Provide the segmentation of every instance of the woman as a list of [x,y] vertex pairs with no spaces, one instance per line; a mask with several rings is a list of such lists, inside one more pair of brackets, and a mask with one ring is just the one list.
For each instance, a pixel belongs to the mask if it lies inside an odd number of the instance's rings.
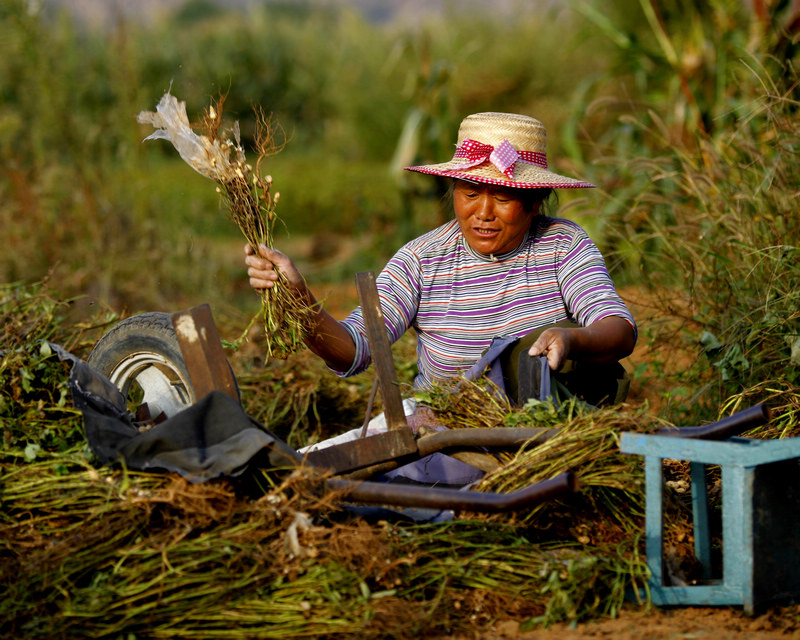
[[[466,117],[460,126],[455,155],[449,162],[406,168],[411,171],[451,177],[455,219],[401,247],[376,279],[384,317],[392,342],[412,327],[417,333],[418,374],[414,385],[421,388],[439,379],[460,375],[479,359],[496,335],[525,336],[540,331],[528,350],[529,356],[545,356],[551,369],[558,371],[568,359],[609,364],[631,354],[637,337],[634,319],[617,294],[598,249],[577,223],[540,214],[541,205],[555,188],[582,188],[594,186],[547,170],[545,126],[533,118],[518,114],[480,113]],[[315,307],[317,325],[306,343],[337,375],[348,376],[363,372],[370,363],[366,334],[360,308],[343,321],[337,321],[320,307]],[[260,247],[258,256],[247,246],[245,259],[252,288],[259,289],[274,286],[278,268],[309,306],[318,303],[290,258],[277,250]]]

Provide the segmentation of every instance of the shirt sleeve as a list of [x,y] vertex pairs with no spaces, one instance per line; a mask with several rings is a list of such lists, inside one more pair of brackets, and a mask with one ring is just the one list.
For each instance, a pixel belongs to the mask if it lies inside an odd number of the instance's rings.
[[[411,327],[418,311],[422,279],[422,273],[420,263],[416,255],[408,247],[403,247],[393,256],[376,278],[376,286],[389,340],[393,344]],[[345,371],[332,371],[342,377],[349,377],[365,371],[372,362],[362,310],[359,305],[342,323],[354,341],[356,348],[356,355],[350,368]]]
[[622,317],[630,324],[634,331],[634,338],[638,337],[638,329],[632,314],[616,291],[602,255],[596,246],[581,227],[575,225],[576,230],[562,255],[558,268],[558,280],[566,307],[571,316],[582,326],[586,326],[604,318],[612,316]]

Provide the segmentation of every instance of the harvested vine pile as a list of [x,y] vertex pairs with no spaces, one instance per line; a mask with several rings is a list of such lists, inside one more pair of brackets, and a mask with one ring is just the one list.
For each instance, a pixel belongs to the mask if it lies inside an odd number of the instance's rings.
[[625,590],[645,569],[617,549],[566,544],[535,545],[515,528],[469,520],[429,526],[371,525],[359,520],[337,523],[334,496],[317,495],[314,480],[299,472],[260,499],[243,498],[230,483],[193,485],[172,477],[106,471],[75,461],[59,474],[50,460],[28,464],[6,475],[3,502],[2,630],[7,637],[96,637],[131,633],[144,637],[324,637],[347,633],[361,637],[416,636],[421,632],[465,628],[511,614],[525,619],[558,620],[608,614],[621,606]]
[[[492,405],[479,384],[457,404],[427,400],[436,420],[456,426],[536,425],[560,429],[545,445],[508,454],[501,469],[484,479],[481,489],[507,491],[573,467],[583,485],[580,493],[524,513],[487,516],[465,514],[453,521],[421,525],[382,512],[380,520],[358,515],[309,468],[280,473],[260,469],[245,477],[193,485],[171,474],[148,474],[98,466],[82,439],[79,417],[64,400],[67,366],[48,353],[43,339],[69,345],[78,353],[90,343],[86,336],[103,324],[74,327],[63,323],[63,305],[54,304],[44,289],[4,288],[0,315],[16,318],[5,326],[1,349],[4,403],[0,405],[4,436],[0,493],[0,634],[4,637],[51,638],[110,637],[163,638],[414,637],[463,632],[476,633],[499,618],[519,620],[525,629],[560,621],[580,621],[617,614],[628,590],[644,584],[647,572],[642,553],[642,480],[640,460],[618,454],[617,437],[624,430],[648,430],[665,424],[642,408],[626,407],[590,412],[565,403],[559,410],[542,404],[514,410],[501,403]],[[775,388],[776,421],[786,420],[782,435],[796,433],[797,391]],[[671,529],[676,542],[690,543],[677,519]],[[291,389],[291,379],[284,371],[283,384]],[[681,507],[681,494],[674,492],[674,502]],[[485,408],[478,420],[473,407]],[[295,415],[294,428],[305,428]]]

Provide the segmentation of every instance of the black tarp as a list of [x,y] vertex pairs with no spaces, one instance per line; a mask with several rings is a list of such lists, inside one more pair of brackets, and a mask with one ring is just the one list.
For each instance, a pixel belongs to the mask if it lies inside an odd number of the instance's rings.
[[[224,393],[213,391],[182,411],[144,432],[139,431],[126,407],[126,400],[112,383],[86,363],[58,345],[50,344],[60,358],[72,364],[69,383],[74,405],[83,414],[86,438],[91,449],[104,465],[122,460],[130,469],[175,472],[193,482],[202,482],[222,476],[236,476],[244,472],[257,454],[266,454],[267,464],[279,469],[300,463],[301,456],[246,413],[239,402]],[[263,456],[259,455],[259,463],[263,465]]]

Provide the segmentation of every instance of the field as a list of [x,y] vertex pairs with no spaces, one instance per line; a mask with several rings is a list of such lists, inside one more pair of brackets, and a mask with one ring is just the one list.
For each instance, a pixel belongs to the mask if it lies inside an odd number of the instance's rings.
[[[270,638],[329,637],[534,638],[791,637],[800,633],[800,609],[786,601],[747,617],[739,608],[658,609],[629,597],[646,582],[641,461],[618,453],[619,433],[708,423],[763,401],[772,409],[771,421],[746,435],[759,438],[797,437],[800,429],[800,282],[798,26],[794,3],[708,3],[702,8],[677,0],[554,3],[545,10],[509,2],[491,14],[472,2],[401,20],[380,3],[263,3],[228,9],[198,0],[145,16],[120,14],[103,24],[86,24],[63,3],[5,1],[0,7],[0,233],[5,246],[0,264],[0,636],[24,638]],[[594,183],[598,189],[560,196],[558,215],[578,220],[601,248],[617,285],[640,325],[638,347],[625,364],[633,380],[627,403],[594,412],[497,406],[477,388],[456,398],[446,387],[427,397],[437,418],[449,426],[558,425],[554,446],[520,451],[479,489],[508,491],[573,468],[581,480],[581,492],[510,515],[462,514],[456,521],[424,524],[350,517],[344,499],[307,467],[291,473],[253,466],[244,475],[195,484],[175,475],[103,465],[87,445],[82,416],[71,400],[68,364],[55,357],[50,342],[83,359],[118,320],[145,311],[173,311],[210,304],[247,413],[294,448],[362,425],[374,374],[339,380],[304,349],[283,359],[267,357],[267,333],[256,317],[262,303],[246,283],[242,236],[211,181],[192,170],[166,141],[141,141],[153,130],[135,121],[168,91],[183,101],[194,124],[210,104],[225,96],[224,128],[238,120],[244,148],[253,159],[258,108],[285,131],[284,148],[261,167],[279,193],[274,243],[293,257],[330,313],[341,318],[357,303],[354,273],[380,269],[397,246],[450,216],[433,181],[400,171],[402,166],[448,158],[459,120],[468,113],[487,110],[526,112],[546,122],[551,167]],[[687,467],[676,461],[666,465],[670,568],[693,580],[694,563]],[[413,336],[406,335],[392,349],[404,394],[415,372]],[[710,486],[719,486],[718,470],[709,469]]]

